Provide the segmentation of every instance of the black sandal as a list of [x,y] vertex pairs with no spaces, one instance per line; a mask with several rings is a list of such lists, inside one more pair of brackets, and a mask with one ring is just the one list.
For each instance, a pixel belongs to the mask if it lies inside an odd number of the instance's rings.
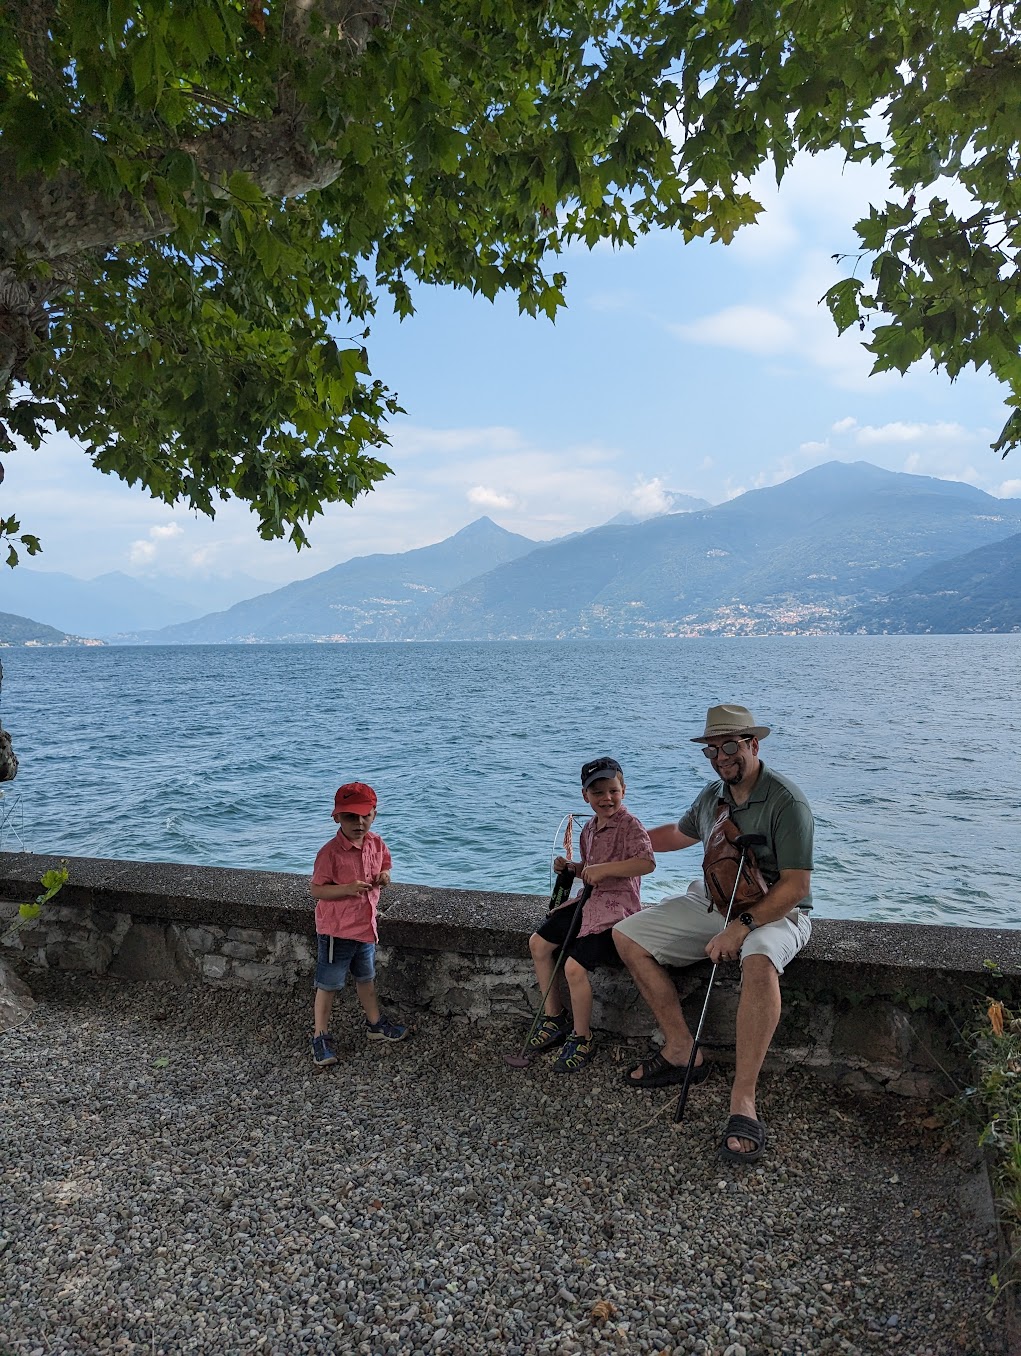
[[[683,1083],[687,1073],[687,1064],[676,1065],[667,1060],[659,1050],[651,1053],[629,1070],[625,1076],[625,1082],[630,1086],[640,1088],[655,1088]],[[703,1082],[709,1075],[712,1065],[704,1059],[702,1065],[696,1065],[692,1071],[689,1087]],[[639,1070],[643,1071],[638,1078],[630,1076]]]
[[[721,1158],[729,1162],[750,1164],[758,1161],[762,1156],[765,1148],[766,1132],[765,1126],[761,1121],[743,1115],[735,1114],[730,1116],[722,1136],[719,1153]],[[731,1150],[726,1141],[732,1137],[753,1141],[754,1148],[748,1151]]]

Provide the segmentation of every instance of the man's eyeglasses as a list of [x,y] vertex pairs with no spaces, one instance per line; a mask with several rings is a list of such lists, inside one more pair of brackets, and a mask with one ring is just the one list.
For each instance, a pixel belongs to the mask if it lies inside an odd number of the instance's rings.
[[727,741],[719,745],[708,744],[703,746],[702,752],[705,757],[711,759],[718,758],[720,754],[732,756],[737,752],[742,742],[748,742],[752,737],[747,735],[734,740]]

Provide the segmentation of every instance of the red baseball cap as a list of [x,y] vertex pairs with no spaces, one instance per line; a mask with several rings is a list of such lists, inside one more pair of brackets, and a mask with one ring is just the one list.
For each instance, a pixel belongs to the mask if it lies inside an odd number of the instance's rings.
[[342,785],[336,792],[334,804],[334,813],[348,813],[362,815],[371,813],[377,807],[377,795],[371,787],[361,782],[353,782]]

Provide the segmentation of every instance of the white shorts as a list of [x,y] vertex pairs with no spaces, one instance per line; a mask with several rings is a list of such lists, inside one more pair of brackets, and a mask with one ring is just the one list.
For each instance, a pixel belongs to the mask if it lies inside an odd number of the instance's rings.
[[[724,916],[713,906],[709,912],[709,902],[702,880],[690,882],[686,894],[668,898],[660,903],[643,909],[618,923],[613,930],[625,935],[642,947],[662,965],[684,966],[706,959],[705,946],[724,929]],[[750,932],[742,946],[740,956],[742,963],[750,955],[766,955],[781,976],[786,966],[807,943],[811,934],[811,920],[807,912],[794,908],[786,917],[760,926]]]

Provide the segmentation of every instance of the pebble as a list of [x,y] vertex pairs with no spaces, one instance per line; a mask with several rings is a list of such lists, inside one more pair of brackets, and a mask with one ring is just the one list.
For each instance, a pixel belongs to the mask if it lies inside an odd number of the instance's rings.
[[316,1074],[308,1054],[309,995],[259,995],[55,974],[32,980],[37,1005],[22,1026],[0,1037],[3,1152],[0,1156],[0,1282],[4,1356],[66,1356],[107,1352],[154,1356],[262,1352],[298,1356],[345,1352],[368,1356],[565,1356],[577,1352],[728,1356],[1004,1356],[1000,1311],[990,1303],[996,1238],[958,1204],[970,1171],[896,1098],[864,1102],[797,1072],[764,1076],[760,1111],[770,1131],[765,1158],[750,1168],[722,1166],[716,1155],[729,1090],[722,1070],[693,1092],[683,1126],[672,1126],[672,1092],[635,1093],[623,1086],[623,1071],[642,1053],[601,1037],[596,1061],[576,1077],[553,1074],[548,1059],[516,1072],[502,1062],[521,1040],[516,1027],[454,1024],[424,1013],[412,1040],[382,1050],[364,1040],[353,999],[344,994],[334,1026],[342,1062]]

